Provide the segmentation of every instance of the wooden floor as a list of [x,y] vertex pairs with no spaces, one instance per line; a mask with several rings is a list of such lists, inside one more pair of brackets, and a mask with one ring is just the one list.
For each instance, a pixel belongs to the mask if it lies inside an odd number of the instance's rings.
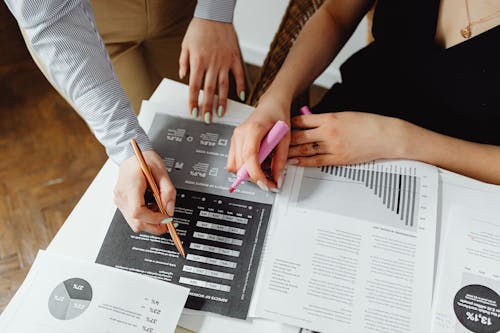
[[103,148],[94,138],[83,121],[55,91],[31,60],[12,65],[0,67],[0,241],[0,313],[23,280],[38,250],[46,247],[99,170],[106,158]]

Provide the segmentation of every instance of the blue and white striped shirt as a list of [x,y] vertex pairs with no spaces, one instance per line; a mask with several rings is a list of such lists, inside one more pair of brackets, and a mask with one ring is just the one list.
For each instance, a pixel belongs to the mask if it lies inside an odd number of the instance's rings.
[[[97,139],[104,145],[110,158],[118,164],[134,154],[129,141],[134,137],[142,150],[151,150],[152,146],[146,134],[139,124],[128,99],[119,83],[102,40],[98,34],[90,5],[88,0],[4,0],[26,35],[27,39],[37,59],[46,70],[53,85],[58,88],[73,105],[92,130]],[[199,0],[195,12],[196,17],[225,22],[232,22],[235,0]]]

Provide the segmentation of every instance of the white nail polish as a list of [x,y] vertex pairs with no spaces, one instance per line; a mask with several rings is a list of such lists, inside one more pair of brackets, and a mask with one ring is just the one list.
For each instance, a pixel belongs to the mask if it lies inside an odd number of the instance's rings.
[[171,217],[167,218],[166,218],[160,222],[162,223],[160,224],[165,224],[169,223],[173,221],[173,218]]
[[258,182],[257,180],[257,185],[258,185],[260,189],[266,192],[270,191],[269,190],[269,189],[265,183],[259,180]]
[[280,193],[280,189],[278,188],[274,188],[270,190],[271,192],[276,193]]

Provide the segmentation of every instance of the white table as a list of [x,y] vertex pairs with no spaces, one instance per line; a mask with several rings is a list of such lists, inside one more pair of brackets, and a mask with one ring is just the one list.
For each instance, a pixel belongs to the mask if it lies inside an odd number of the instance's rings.
[[[109,226],[116,208],[112,199],[112,193],[118,174],[118,167],[108,160],[104,165],[66,221],[49,245],[48,250],[94,263]],[[447,171],[441,170],[439,221],[445,221],[452,206],[459,205],[475,210],[494,212],[500,216],[500,187],[486,184]],[[175,113],[188,119],[189,115],[187,108],[188,92],[187,86],[168,80],[164,80],[157,89],[150,100],[150,110],[156,108],[158,112],[164,112],[168,109],[170,114]],[[199,317],[189,316],[182,321],[192,321],[189,326],[203,332],[216,330],[220,333],[221,322],[230,323],[237,327],[240,333],[250,329],[248,325],[229,319],[219,319],[215,317]],[[229,101],[224,121],[230,123],[237,124],[247,117],[253,108],[237,102]],[[150,112],[142,112],[139,117],[141,125],[147,130],[151,124],[154,114]],[[278,323],[273,331],[290,332],[297,331]],[[256,320],[252,330],[262,331],[263,323]],[[218,121],[216,116],[213,121]]]

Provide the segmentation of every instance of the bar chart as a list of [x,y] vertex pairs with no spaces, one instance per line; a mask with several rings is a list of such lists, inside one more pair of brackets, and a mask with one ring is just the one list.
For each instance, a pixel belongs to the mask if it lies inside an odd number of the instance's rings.
[[418,225],[418,216],[421,180],[414,167],[405,167],[389,164],[368,163],[359,165],[341,166],[326,166],[305,169],[300,191],[298,195],[298,204],[306,208],[312,208],[365,219],[374,220],[386,224],[407,229],[415,229]]

